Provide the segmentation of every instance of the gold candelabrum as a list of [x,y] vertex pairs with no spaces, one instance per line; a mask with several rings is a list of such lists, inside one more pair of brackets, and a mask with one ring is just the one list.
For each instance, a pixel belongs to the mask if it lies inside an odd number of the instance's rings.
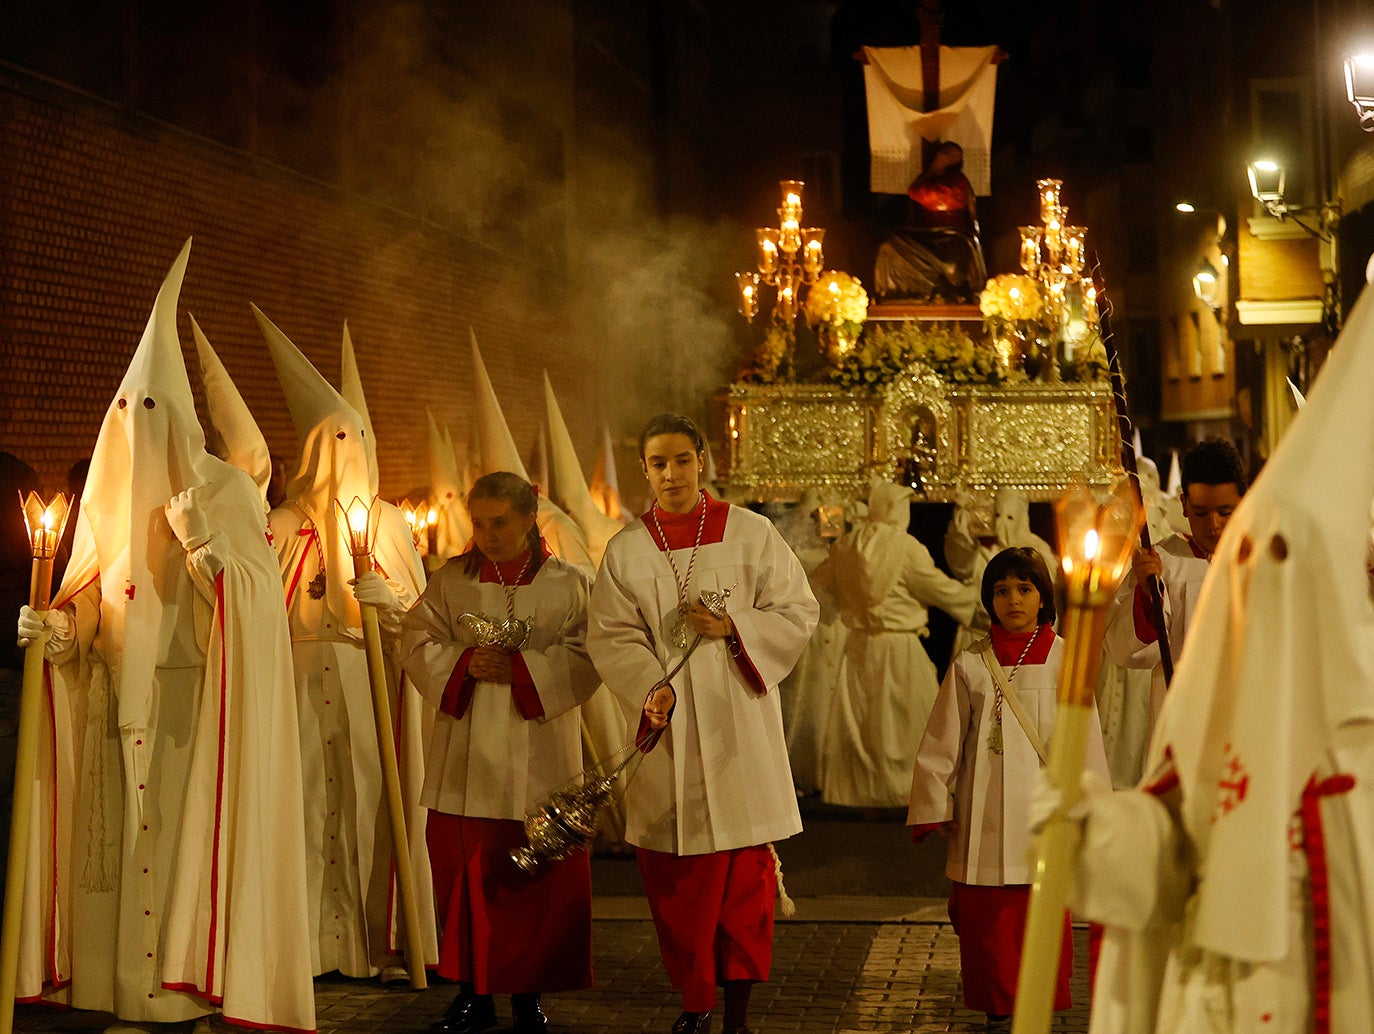
[[736,273],[741,313],[750,323],[758,313],[760,286],[767,285],[776,288],[776,297],[771,316],[790,336],[794,334],[795,319],[800,310],[803,289],[814,283],[823,271],[823,248],[824,228],[802,227],[802,181],[785,180],[781,182],[781,206],[777,209],[779,226],[757,228],[757,271]]
[[1055,504],[1067,605],[1061,631],[1065,644],[1057,696],[1057,709],[1046,777],[1062,801],[1036,838],[1034,875],[1017,988],[1013,1034],[1045,1034],[1049,1031],[1073,864],[1081,847],[1081,825],[1067,813],[1081,796],[1081,780],[1090,728],[1097,719],[1093,709],[1094,691],[1100,667],[1107,611],[1129,566],[1144,518],[1132,480],[1121,477],[1101,502],[1084,486],[1072,486]]
[[[419,903],[412,865],[401,786],[397,748],[394,736],[389,688],[377,609],[373,604],[359,602],[366,661],[370,684],[385,803],[389,819],[398,890],[401,901],[406,963],[412,989],[423,990],[427,986]],[[381,511],[378,499],[366,502],[356,496],[351,502],[335,501],[341,526],[346,536],[356,579],[372,571],[374,545]]]
[[[0,1031],[9,1034],[13,1025],[24,887],[27,873],[37,751],[46,699],[43,675],[44,654],[49,632],[45,629],[43,634],[29,643],[25,651],[16,752],[8,863],[4,896],[3,924],[0,928]],[[70,500],[60,492],[46,504],[32,491],[26,499],[20,492],[20,502],[29,538],[32,560],[29,606],[44,615],[50,610],[54,564],[70,510]]]
[[1022,270],[1036,281],[1041,295],[1042,312],[1041,321],[1055,354],[1041,357],[1047,367],[1048,380],[1058,380],[1058,361],[1073,359],[1077,350],[1090,344],[1100,333],[1097,287],[1090,275],[1085,275],[1087,227],[1068,224],[1068,209],[1062,200],[1062,180],[1042,179],[1037,182],[1041,225],[1020,226],[1020,263]]

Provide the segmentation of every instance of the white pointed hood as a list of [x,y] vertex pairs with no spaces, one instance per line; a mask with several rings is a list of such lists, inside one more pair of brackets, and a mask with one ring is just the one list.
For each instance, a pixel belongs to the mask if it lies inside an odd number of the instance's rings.
[[535,443],[531,455],[530,469],[532,476],[531,481],[542,494],[551,494],[551,480],[548,438],[545,427],[542,423],[538,429]]
[[1181,496],[1182,489],[1181,466],[1178,450],[1174,450],[1172,454],[1168,482],[1165,489],[1166,495],[1176,498]]
[[427,410],[429,438],[430,502],[439,512],[437,539],[438,557],[447,558],[460,554],[471,537],[472,529],[464,501],[466,494],[462,489],[457,461],[446,429],[441,429],[432,412]]
[[365,447],[367,456],[370,491],[373,497],[379,493],[379,471],[376,440],[361,381],[354,347],[347,322],[345,320],[342,334],[340,387],[342,397],[358,414],[362,421]]
[[143,727],[148,723],[154,668],[163,660],[180,652],[187,623],[179,619],[181,600],[161,596],[185,585],[166,565],[185,565],[184,553],[165,518],[165,506],[177,493],[206,483],[225,467],[205,451],[205,438],[197,416],[176,327],[176,309],[191,247],[188,240],[163,281],[141,340],[104,419],[93,452],[78,519],[72,557],[56,598],[59,606],[99,575],[102,596],[99,647],[111,671],[121,727]]
[[550,381],[546,372],[544,382],[547,423],[550,435],[550,459],[552,466],[551,496],[573,519],[585,534],[592,559],[598,567],[611,537],[623,528],[622,523],[605,515],[595,505],[576,454],[570,433]]
[[613,443],[608,425],[603,418],[602,425],[602,440],[601,449],[593,474],[590,490],[594,502],[599,510],[605,515],[623,523],[630,522],[634,518],[626,512],[622,504],[619,490]]
[[354,575],[345,531],[334,504],[336,499],[347,505],[355,496],[366,502],[373,498],[366,449],[364,445],[365,425],[357,411],[325,380],[300,350],[255,306],[251,306],[267,342],[302,447],[297,472],[288,484],[286,506],[298,509],[319,532],[324,548],[329,607],[341,619],[355,625],[360,622],[356,602],[346,584]]
[[[524,468],[478,349],[474,331],[472,341],[475,384],[475,419],[480,460],[475,468],[478,476],[498,471],[513,472],[529,482],[530,477]],[[538,525],[549,549],[559,558],[590,569],[594,567],[585,534],[570,517],[556,506],[541,492],[539,496]]]
[[235,384],[194,317],[188,314],[196,345],[210,421],[224,443],[226,461],[249,475],[257,486],[265,508],[268,485],[271,477],[272,461],[267,442]]
[[904,564],[891,562],[893,557],[902,555],[902,541],[907,537],[911,514],[910,506],[916,495],[909,487],[888,482],[875,482],[870,489],[867,517],[833,546],[836,565],[856,570],[857,585],[866,608],[872,609],[891,594],[905,570]]
[[515,473],[527,481],[531,480],[522,461],[479,350],[474,330],[471,337],[474,377],[474,414],[479,454],[477,465],[478,476],[499,471]]
[[[1167,750],[1183,787],[1184,825],[1200,851],[1200,879],[1193,941],[1237,960],[1273,960],[1288,953],[1289,823],[1309,777],[1329,775],[1329,752],[1343,728],[1374,723],[1374,613],[1365,568],[1374,486],[1374,410],[1367,395],[1374,378],[1374,295],[1361,296],[1304,406],[1227,525],[1205,581],[1183,654],[1152,741],[1152,767],[1157,771]],[[1367,789],[1348,807],[1358,852],[1374,838],[1367,815]]]

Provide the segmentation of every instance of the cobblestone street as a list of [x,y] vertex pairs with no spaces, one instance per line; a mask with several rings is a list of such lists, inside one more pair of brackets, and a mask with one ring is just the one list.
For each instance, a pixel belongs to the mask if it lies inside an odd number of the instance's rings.
[[[855,1034],[865,1032],[977,1031],[983,1029],[983,1015],[964,1010],[958,969],[958,942],[948,923],[934,917],[944,912],[940,902],[925,902],[908,921],[807,920],[807,912],[864,914],[878,908],[870,898],[834,902],[799,901],[799,919],[778,922],[772,980],[755,989],[751,1023],[763,1034]],[[662,970],[652,924],[644,918],[599,918],[594,925],[597,988],[589,992],[548,996],[544,1003],[554,1031],[569,1034],[614,1034],[631,1030],[667,1033],[680,1008]],[[374,982],[322,978],[316,983],[319,1034],[366,1032],[419,1032],[443,1013],[454,992],[449,984],[437,983],[424,993],[382,988]],[[103,1031],[113,1022],[109,1016],[20,1006],[16,1031]],[[1085,930],[1076,930],[1075,1009],[1056,1018],[1055,1032],[1086,1031]],[[643,901],[598,899],[598,913],[636,913]],[[217,1034],[241,1029],[216,1020],[207,1025]],[[499,1015],[508,1020],[508,1002],[498,1002]]]

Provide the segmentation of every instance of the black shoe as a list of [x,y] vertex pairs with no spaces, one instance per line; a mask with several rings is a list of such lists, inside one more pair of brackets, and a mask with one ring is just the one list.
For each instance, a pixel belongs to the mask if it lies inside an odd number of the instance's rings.
[[711,1011],[700,1013],[683,1011],[671,1028],[671,1034],[709,1034]]
[[480,995],[464,990],[455,998],[442,1019],[430,1025],[429,1029],[433,1031],[451,1032],[451,1034],[470,1034],[495,1027],[497,1023],[494,1001],[491,995]]
[[544,1034],[548,1029],[547,1017],[542,1011],[538,992],[525,994],[512,995],[513,1034]]

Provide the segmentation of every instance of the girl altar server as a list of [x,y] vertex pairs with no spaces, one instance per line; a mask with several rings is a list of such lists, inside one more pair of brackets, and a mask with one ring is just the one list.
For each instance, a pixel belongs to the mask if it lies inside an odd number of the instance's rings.
[[589,579],[580,568],[550,555],[536,528],[538,500],[530,484],[511,472],[495,472],[477,479],[466,500],[475,544],[434,573],[420,601],[403,619],[404,669],[438,714],[427,756],[421,804],[429,809],[427,833],[441,928],[439,974],[459,983],[459,994],[435,1030],[477,1032],[497,1025],[492,994],[510,994],[517,1034],[538,1034],[546,1029],[539,993],[591,987],[591,882],[589,854],[582,850],[561,861],[543,861],[532,875],[519,870],[509,852],[525,845],[524,815],[582,770],[577,709],[600,685],[585,648]]
[[[801,824],[789,766],[777,685],[794,666],[817,622],[819,609],[800,564],[767,518],[709,497],[699,487],[705,459],[703,435],[687,417],[667,413],[651,420],[640,436],[641,465],[655,497],[649,511],[610,541],[594,588],[588,632],[589,650],[605,683],[633,710],[632,734],[661,729],[661,738],[643,742],[647,753],[627,792],[626,840],[635,846],[665,965],[672,984],[682,992],[682,1013],[672,1028],[674,1034],[699,1034],[709,1029],[719,983],[725,987],[724,1030],[745,1032],[752,983],[769,977],[777,867],[770,842],[800,833]],[[724,617],[701,601],[703,590],[726,594]],[[690,649],[686,664],[665,682]]]
[[[989,560],[981,584],[982,601],[992,620],[990,635],[955,657],[938,695],[917,754],[907,820],[917,841],[936,829],[949,835],[947,874],[953,882],[949,906],[951,921],[960,939],[961,967],[966,1007],[989,1014],[989,1030],[1010,1029],[1031,881],[1029,816],[1039,768],[1045,763],[1056,716],[1056,692],[1063,655],[1063,641],[1054,634],[1055,607],[1049,570],[1036,547],[1005,548]],[[1055,1009],[1070,1009],[1069,976],[1072,966],[1072,943],[1066,918]],[[1087,748],[1087,769],[1107,778],[1107,768],[1099,724],[1094,720]]]

